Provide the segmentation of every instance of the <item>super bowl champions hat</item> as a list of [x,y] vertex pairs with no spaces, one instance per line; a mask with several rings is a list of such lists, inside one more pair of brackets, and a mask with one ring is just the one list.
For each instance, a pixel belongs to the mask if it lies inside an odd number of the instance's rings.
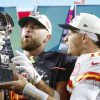
[[29,13],[31,14],[27,17],[25,17],[19,20],[18,25],[19,23],[20,27],[22,27],[26,24],[25,23],[31,20],[32,21],[41,27],[45,28],[50,34],[51,36],[52,32],[52,26],[50,21],[46,15],[40,13],[40,12],[37,12],[33,13]]
[[96,16],[92,14],[84,13],[80,13],[80,15],[79,15],[74,18],[73,19],[69,24],[59,24],[59,26],[65,29],[77,29],[85,31],[94,33],[99,34],[100,34],[100,21],[99,17]]

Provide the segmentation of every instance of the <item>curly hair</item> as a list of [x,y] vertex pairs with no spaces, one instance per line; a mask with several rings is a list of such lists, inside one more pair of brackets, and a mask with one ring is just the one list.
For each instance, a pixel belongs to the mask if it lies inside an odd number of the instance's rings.
[[0,12],[0,31],[4,30],[7,31],[9,32],[7,33],[11,33],[14,26],[14,23],[12,17],[8,14],[4,12]]

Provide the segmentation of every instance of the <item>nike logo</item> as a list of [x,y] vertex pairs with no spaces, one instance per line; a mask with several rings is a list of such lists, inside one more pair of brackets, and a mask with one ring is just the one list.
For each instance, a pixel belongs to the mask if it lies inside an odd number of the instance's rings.
[[91,65],[95,65],[100,64],[100,62],[91,62]]
[[88,27],[85,23],[83,26],[84,27]]

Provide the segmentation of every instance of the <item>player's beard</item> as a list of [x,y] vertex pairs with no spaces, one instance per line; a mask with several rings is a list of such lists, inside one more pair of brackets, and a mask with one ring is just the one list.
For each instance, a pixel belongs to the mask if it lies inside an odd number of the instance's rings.
[[21,41],[21,48],[24,50],[28,51],[32,51],[40,47],[41,45],[40,39],[38,38],[33,38],[35,39],[31,38],[29,41],[25,41],[23,38]]

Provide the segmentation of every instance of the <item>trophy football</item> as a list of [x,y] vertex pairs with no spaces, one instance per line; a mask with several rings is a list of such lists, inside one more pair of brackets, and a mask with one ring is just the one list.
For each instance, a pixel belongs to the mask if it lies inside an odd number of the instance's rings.
[[10,15],[4,12],[0,12],[0,36],[1,36],[5,37],[2,39],[6,42],[5,43],[1,49],[0,52],[0,82],[5,82],[13,80],[12,79],[12,75],[13,77],[12,73],[11,66],[10,67],[11,63],[11,59],[14,55],[13,56],[13,52],[10,40],[10,35],[12,32],[13,26],[14,28],[14,23]]

